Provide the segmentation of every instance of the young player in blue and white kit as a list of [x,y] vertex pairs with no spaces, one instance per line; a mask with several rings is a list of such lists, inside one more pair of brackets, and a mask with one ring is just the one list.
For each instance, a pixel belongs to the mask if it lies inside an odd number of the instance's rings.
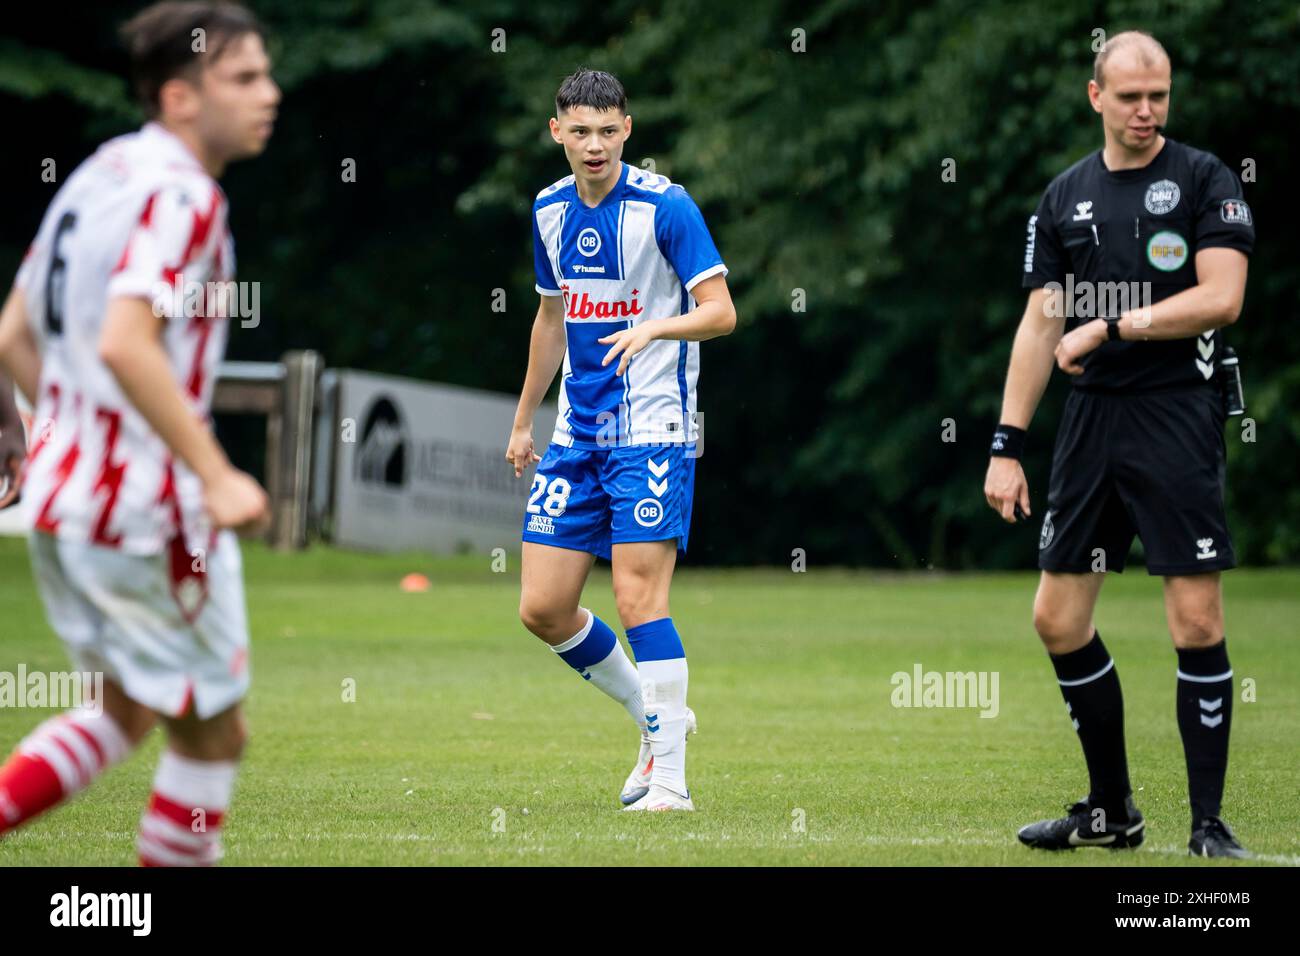
[[[725,280],[727,271],[698,209],[687,193],[665,177],[620,162],[632,125],[620,81],[608,73],[580,69],[564,81],[557,94],[550,134],[563,147],[573,173],[540,192],[533,208],[536,288],[541,298],[531,337],[528,368],[506,455],[517,476],[539,461],[524,519],[520,619],[581,675],[625,707],[641,730],[641,752],[620,796],[628,810],[694,810],[685,778],[685,737],[696,721],[686,704],[688,676],[685,651],[669,611],[669,589],[678,551],[687,547],[698,433],[696,394],[700,341],[728,334],[735,327],[735,312]],[[611,560],[616,606],[637,664],[633,666],[610,627],[578,603],[595,555]],[[532,417],[563,363],[558,419],[545,457],[535,454]]]

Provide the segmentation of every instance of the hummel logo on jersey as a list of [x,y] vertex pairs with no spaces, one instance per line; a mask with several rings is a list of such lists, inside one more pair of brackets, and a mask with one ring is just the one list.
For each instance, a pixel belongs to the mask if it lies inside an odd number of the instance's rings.
[[560,286],[568,307],[566,311],[566,319],[609,319],[630,317],[642,314],[643,310],[637,298],[639,290],[633,288],[630,300],[594,301],[586,291],[576,297],[572,296],[567,283]]
[[1073,221],[1078,221],[1091,220],[1093,217],[1091,209],[1093,205],[1093,201],[1076,202],[1076,212],[1073,217]]
[[658,722],[658,715],[656,714],[646,714],[647,730],[650,732],[657,732],[660,728]]
[[1201,560],[1213,558],[1217,555],[1217,551],[1211,550],[1213,543],[1213,538],[1200,538],[1196,543],[1199,550],[1196,559]]

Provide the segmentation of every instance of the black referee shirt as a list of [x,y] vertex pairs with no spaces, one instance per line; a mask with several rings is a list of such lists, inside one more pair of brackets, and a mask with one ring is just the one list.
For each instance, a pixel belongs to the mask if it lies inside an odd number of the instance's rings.
[[[1145,282],[1153,304],[1197,284],[1195,257],[1197,250],[1222,246],[1250,254],[1255,237],[1252,212],[1243,199],[1240,181],[1217,157],[1166,138],[1160,153],[1144,168],[1109,171],[1099,150],[1076,163],[1050,183],[1028,225],[1023,287],[1033,289],[1059,282],[1075,314],[1067,319],[1066,330],[1101,316],[1118,313],[1115,302],[1129,308],[1141,307]],[[1219,334],[1165,341],[1107,341],[1083,359],[1084,372],[1073,379],[1074,386],[1101,391],[1127,392],[1203,385],[1212,379],[1220,345]]]

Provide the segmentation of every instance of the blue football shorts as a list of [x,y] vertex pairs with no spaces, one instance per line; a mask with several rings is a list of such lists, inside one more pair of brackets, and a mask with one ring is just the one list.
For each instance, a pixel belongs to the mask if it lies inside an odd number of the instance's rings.
[[552,443],[538,466],[525,510],[522,541],[581,551],[610,559],[611,544],[676,539],[681,553],[686,551],[693,496],[695,445],[635,445],[592,450],[566,447]]

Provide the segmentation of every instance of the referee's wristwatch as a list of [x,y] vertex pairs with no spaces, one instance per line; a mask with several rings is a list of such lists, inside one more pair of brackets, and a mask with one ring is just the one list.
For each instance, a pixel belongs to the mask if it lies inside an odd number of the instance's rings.
[[1105,316],[1104,320],[1107,326],[1107,341],[1120,341],[1121,339],[1119,322],[1120,323],[1121,316]]

